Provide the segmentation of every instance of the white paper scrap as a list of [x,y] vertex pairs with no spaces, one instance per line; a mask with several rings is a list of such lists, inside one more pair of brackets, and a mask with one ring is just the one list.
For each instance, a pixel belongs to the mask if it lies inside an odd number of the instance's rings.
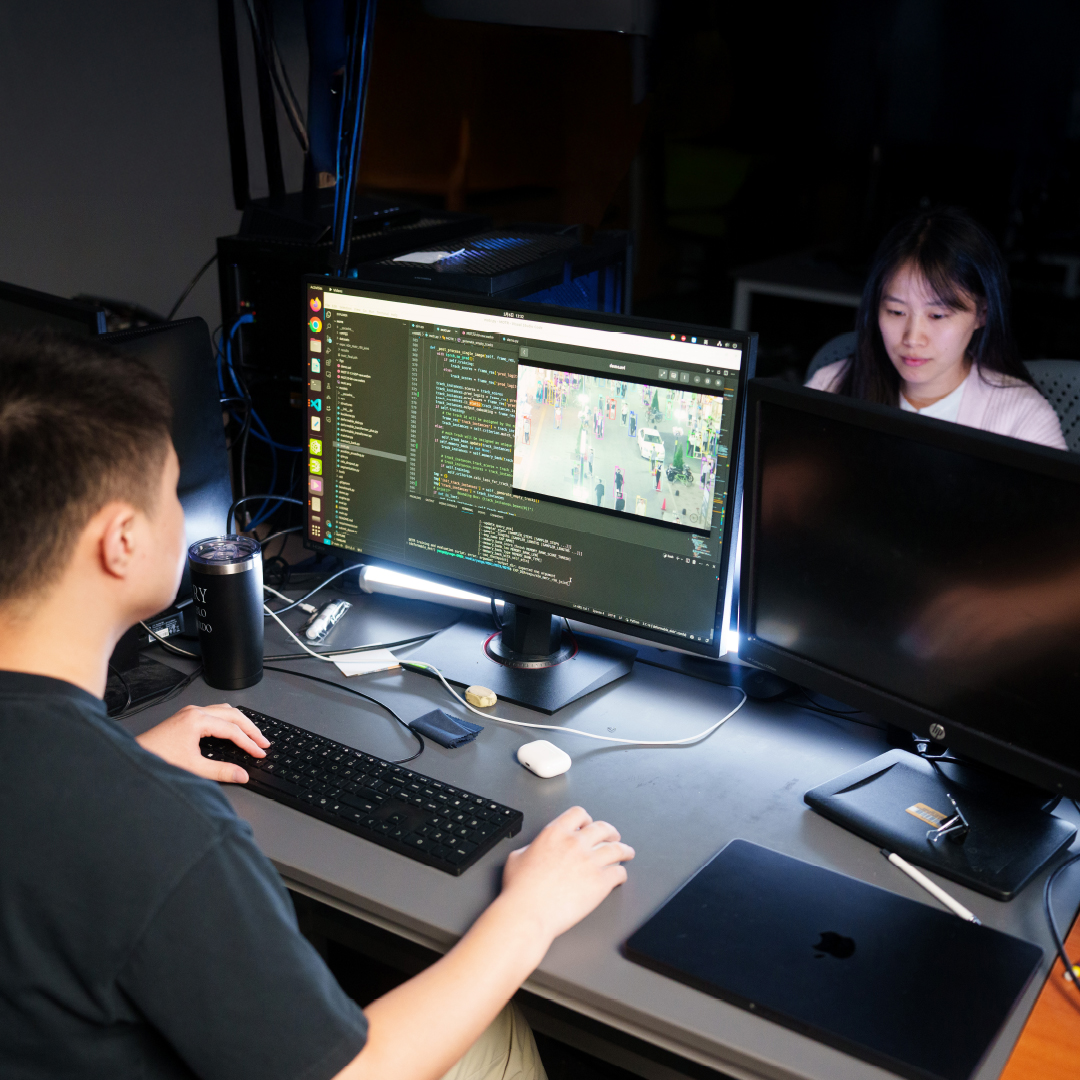
[[403,262],[428,265],[433,264],[448,257],[453,253],[449,251],[420,251],[397,256],[392,260],[395,262]]
[[333,662],[346,677],[350,676],[367,674],[380,671],[396,669],[400,666],[396,657],[387,648],[377,650],[359,651],[334,657]]

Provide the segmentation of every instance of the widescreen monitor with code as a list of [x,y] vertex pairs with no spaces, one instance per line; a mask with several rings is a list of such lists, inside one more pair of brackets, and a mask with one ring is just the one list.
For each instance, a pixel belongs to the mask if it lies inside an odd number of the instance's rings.
[[322,278],[307,280],[305,341],[309,541],[455,583],[466,582],[489,595],[713,656],[720,652],[738,466],[742,397],[754,342],[753,335],[519,304],[515,309]]

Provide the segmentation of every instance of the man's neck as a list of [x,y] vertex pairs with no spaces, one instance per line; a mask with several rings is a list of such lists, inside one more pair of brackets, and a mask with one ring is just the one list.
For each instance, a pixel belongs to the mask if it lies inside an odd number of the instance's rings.
[[71,683],[98,697],[103,697],[108,674],[108,660],[123,630],[117,628],[118,619],[94,598],[77,596],[65,590],[62,582],[45,596],[8,601],[0,605],[0,669],[47,676]]

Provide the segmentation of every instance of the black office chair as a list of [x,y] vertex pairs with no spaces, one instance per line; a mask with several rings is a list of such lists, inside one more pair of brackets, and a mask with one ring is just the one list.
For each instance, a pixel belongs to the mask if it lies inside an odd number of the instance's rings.
[[808,381],[812,375],[822,368],[839,360],[849,358],[854,352],[856,337],[856,333],[852,331],[838,335],[827,342],[815,353],[808,367],[804,380]]
[[1053,407],[1058,417],[1067,446],[1072,453],[1080,453],[1080,360],[1063,360],[1046,359],[1025,361],[1025,366],[1040,391]]

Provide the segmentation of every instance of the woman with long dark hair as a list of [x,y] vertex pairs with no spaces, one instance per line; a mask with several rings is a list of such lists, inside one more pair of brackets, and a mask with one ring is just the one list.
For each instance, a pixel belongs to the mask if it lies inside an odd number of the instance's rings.
[[920,212],[895,226],[878,248],[858,311],[855,355],[822,368],[806,383],[809,387],[888,405],[1061,449],[1067,449],[1055,411],[1034,386],[1016,354],[1009,326],[1009,287],[1004,259],[990,235],[964,211],[948,208]]

